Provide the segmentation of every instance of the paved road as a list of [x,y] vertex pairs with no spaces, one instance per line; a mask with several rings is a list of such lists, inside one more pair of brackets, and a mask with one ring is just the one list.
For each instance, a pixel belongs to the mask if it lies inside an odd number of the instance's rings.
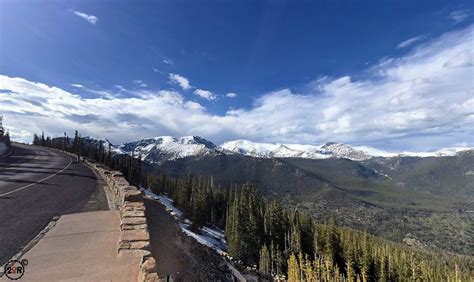
[[81,211],[90,198],[98,191],[97,179],[94,173],[84,165],[75,163],[68,155],[47,149],[13,143],[13,153],[10,157],[0,160],[0,265],[2,265],[32,239],[36,236],[39,232],[54,216]]

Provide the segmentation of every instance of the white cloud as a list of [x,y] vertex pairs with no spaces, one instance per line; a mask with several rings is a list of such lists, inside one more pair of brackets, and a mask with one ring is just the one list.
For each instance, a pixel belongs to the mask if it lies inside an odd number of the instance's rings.
[[209,101],[211,101],[216,100],[217,96],[213,93],[211,91],[200,89],[196,89],[194,92],[194,94],[200,97]]
[[408,47],[420,41],[425,39],[427,37],[423,35],[419,35],[421,36],[417,36],[404,41],[398,44],[397,48],[400,49]]
[[186,100],[180,93],[173,91],[141,91],[129,94],[134,97],[85,98],[58,88],[20,78],[0,76],[0,108],[5,118],[5,125],[16,139],[24,139],[25,132],[44,132],[61,136],[65,129],[71,134],[74,129],[81,131],[83,135],[106,136],[116,143],[159,135],[200,135],[218,143],[227,139],[247,138],[255,141],[292,142],[318,144],[330,141],[338,141],[356,145],[369,145],[383,149],[428,150],[452,146],[461,143],[474,147],[474,84],[472,80],[474,51],[471,47],[474,39],[472,25],[466,29],[450,32],[415,47],[406,56],[399,58],[386,58],[368,70],[364,80],[356,80],[348,76],[320,79],[310,83],[304,92],[295,92],[288,89],[262,94],[250,108],[233,109],[224,114],[211,114],[199,103]]
[[225,96],[230,98],[234,98],[238,96],[238,94],[233,92],[230,92],[225,95]]
[[[81,131],[83,135],[100,136],[107,136],[118,142],[144,137],[152,133],[156,134],[179,135],[184,127],[190,129],[205,121],[205,108],[198,103],[185,100],[180,93],[173,91],[140,92],[134,97],[86,98],[70,93],[59,88],[26,80],[22,78],[16,78],[0,75],[0,107],[5,117],[5,126],[12,132],[12,136],[24,141],[31,141],[32,133],[44,131],[49,134],[60,135],[66,130],[70,135],[75,128]],[[31,133],[24,138],[17,134],[23,130]]]
[[166,57],[164,57],[162,61],[163,63],[169,65],[173,65],[174,63],[172,60]]
[[453,21],[453,24],[457,24],[464,21],[465,20],[471,15],[471,12],[468,10],[457,10],[459,11],[454,11],[449,14],[449,18]]
[[82,18],[91,24],[97,24],[95,23],[99,20],[98,19],[97,17],[93,15],[89,15],[79,11],[73,11],[74,14]]
[[178,74],[176,74],[170,73],[169,76],[170,83],[174,84],[178,84],[183,90],[188,90],[192,88],[193,88],[190,84],[189,80],[185,77]]
[[120,91],[121,92],[122,92],[126,91],[126,88],[121,85],[114,85],[114,87]]
[[84,88],[84,86],[80,84],[71,84],[71,86],[78,88]]
[[142,80],[134,80],[133,82],[136,86],[144,88],[148,87],[148,85]]

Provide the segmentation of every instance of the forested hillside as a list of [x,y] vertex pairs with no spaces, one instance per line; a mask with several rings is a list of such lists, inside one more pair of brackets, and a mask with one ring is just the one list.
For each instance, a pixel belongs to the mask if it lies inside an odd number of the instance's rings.
[[471,239],[474,235],[474,199],[472,195],[474,180],[474,175],[468,171],[474,171],[474,153],[466,152],[454,157],[424,158],[411,157],[405,158],[384,158],[361,162],[352,161],[347,159],[333,159],[319,160],[288,158],[284,159],[266,159],[235,155],[222,155],[213,157],[187,158],[166,162],[159,166],[149,166],[145,164],[144,170],[158,174],[163,173],[177,177],[190,172],[194,174],[213,178],[216,184],[224,186],[249,182],[255,185],[260,193],[311,214],[316,220],[326,220],[333,216],[341,225],[350,227],[392,240],[431,249],[441,249],[468,255],[474,253],[474,244]]
[[195,225],[211,224],[225,229],[226,236],[229,247],[229,253],[233,260],[244,265],[256,265],[262,275],[277,276],[286,276],[291,281],[310,281],[321,280],[328,281],[336,278],[363,281],[381,281],[422,280],[435,281],[461,279],[468,280],[472,271],[472,258],[444,254],[440,252],[428,252],[394,243],[351,229],[338,227],[333,219],[326,222],[315,222],[311,216],[296,209],[284,208],[277,200],[264,199],[251,184],[218,188],[214,186],[213,179],[198,178],[188,175],[178,179],[161,176],[146,175],[145,182],[156,194],[168,194],[175,202],[193,221]]

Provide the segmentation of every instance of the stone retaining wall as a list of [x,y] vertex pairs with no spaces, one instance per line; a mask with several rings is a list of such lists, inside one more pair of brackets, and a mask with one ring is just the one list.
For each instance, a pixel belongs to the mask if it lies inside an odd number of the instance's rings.
[[156,262],[150,251],[150,237],[148,229],[147,222],[145,215],[145,206],[143,200],[142,194],[137,187],[133,186],[128,183],[120,172],[116,171],[110,171],[100,164],[86,161],[87,165],[96,171],[103,178],[111,192],[113,202],[116,208],[120,211],[121,219],[121,230],[118,248],[118,254],[131,253],[141,257],[138,281],[159,281],[156,269]]

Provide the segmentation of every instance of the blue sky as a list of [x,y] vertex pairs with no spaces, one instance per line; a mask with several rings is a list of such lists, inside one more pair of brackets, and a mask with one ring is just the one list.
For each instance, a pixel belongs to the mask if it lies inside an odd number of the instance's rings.
[[[88,135],[109,137],[117,142],[158,135],[200,135],[218,143],[229,139],[242,138],[258,141],[317,144],[332,141],[397,150],[430,150],[443,147],[474,145],[473,122],[473,113],[461,111],[452,118],[442,121],[443,115],[471,105],[473,93],[472,39],[472,1],[190,1],[7,1],[0,2],[0,76],[0,113],[5,114],[5,123],[17,140],[29,140],[32,132],[43,130],[51,134],[79,129]],[[448,79],[452,76],[458,80],[452,88]],[[448,69],[449,62],[457,67]]]

